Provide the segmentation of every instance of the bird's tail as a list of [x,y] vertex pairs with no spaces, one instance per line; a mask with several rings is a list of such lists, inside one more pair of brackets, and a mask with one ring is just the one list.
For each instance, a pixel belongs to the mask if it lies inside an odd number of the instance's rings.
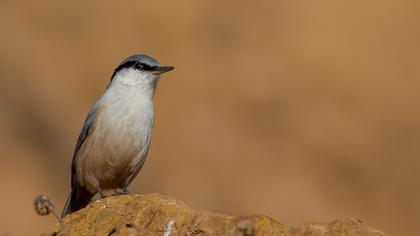
[[67,200],[60,218],[63,218],[68,214],[72,213],[81,209],[88,205],[91,200],[92,196],[94,195],[87,191],[83,188],[77,187],[73,187],[71,192]]

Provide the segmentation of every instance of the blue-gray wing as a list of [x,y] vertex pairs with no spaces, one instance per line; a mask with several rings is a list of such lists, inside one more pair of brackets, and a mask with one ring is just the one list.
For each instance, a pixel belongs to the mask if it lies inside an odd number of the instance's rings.
[[78,152],[85,141],[89,136],[91,132],[93,126],[95,114],[97,110],[98,104],[96,104],[89,112],[85,120],[84,124],[78,137],[73,156],[72,165],[71,183],[72,189],[75,184],[75,176],[76,172],[75,165],[75,159],[77,155]]

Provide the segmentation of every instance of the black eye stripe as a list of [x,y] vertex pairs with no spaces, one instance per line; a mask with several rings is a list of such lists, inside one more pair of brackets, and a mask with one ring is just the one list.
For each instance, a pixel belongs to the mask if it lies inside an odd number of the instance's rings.
[[157,68],[155,66],[151,66],[147,64],[138,62],[136,62],[133,66],[133,68],[144,71],[151,71],[155,69]]
[[157,66],[151,66],[147,64],[139,62],[140,61],[128,61],[118,66],[115,70],[111,78],[113,78],[114,77],[116,73],[125,68],[129,68],[129,67],[133,68],[137,70],[146,71],[152,71],[157,70]]

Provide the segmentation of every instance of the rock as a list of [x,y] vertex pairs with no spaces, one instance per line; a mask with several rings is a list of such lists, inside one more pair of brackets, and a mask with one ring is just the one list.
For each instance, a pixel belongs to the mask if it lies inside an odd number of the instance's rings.
[[[67,216],[63,220],[68,235],[106,235],[110,236],[125,235],[161,235],[165,236],[174,235],[227,235],[242,236],[265,235],[293,236],[304,235],[370,235],[386,235],[381,232],[367,227],[356,219],[348,219],[336,221],[329,224],[308,224],[288,229],[283,225],[268,217],[259,215],[234,217],[219,213],[193,210],[180,201],[160,194],[146,194],[144,195],[130,195],[109,197],[95,202],[83,209]],[[56,232],[44,233],[45,236],[66,235],[58,224]]]
[[289,230],[289,236],[335,236],[353,235],[360,236],[383,236],[387,235],[378,230],[372,229],[363,224],[361,221],[355,218],[348,218],[341,220],[336,220],[330,223],[326,224],[315,223],[300,225],[302,226],[295,227]]

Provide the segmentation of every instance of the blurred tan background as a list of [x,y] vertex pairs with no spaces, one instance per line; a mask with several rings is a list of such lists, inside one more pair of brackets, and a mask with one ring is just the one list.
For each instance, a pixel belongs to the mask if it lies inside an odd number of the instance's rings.
[[103,92],[116,65],[130,54],[143,53],[153,56],[162,63],[176,66],[176,70],[162,77],[155,99],[156,118],[153,141],[146,165],[131,186],[133,193],[158,192],[179,198],[194,208],[219,211],[235,215],[261,213],[269,215],[278,221],[292,225],[313,221],[322,222],[353,215],[372,226],[393,235],[414,235],[420,216],[420,26],[420,3],[416,1],[303,1],[299,0],[225,1],[220,0],[148,1],[23,1],[1,0],[0,5],[0,184],[1,188],[0,235],[37,235],[54,227],[54,217],[39,217],[32,212],[32,200],[40,192],[48,192],[60,213],[70,188],[70,167],[73,149],[83,121],[90,107]]

